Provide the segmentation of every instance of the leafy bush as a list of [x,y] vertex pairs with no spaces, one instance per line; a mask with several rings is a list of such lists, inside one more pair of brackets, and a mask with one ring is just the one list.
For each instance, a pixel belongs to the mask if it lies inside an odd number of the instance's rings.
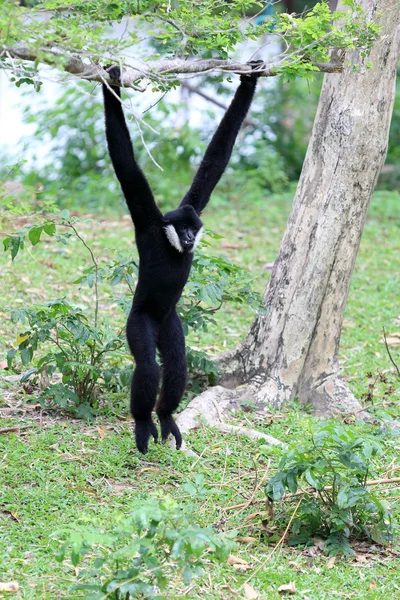
[[23,179],[22,172],[24,161],[12,164],[7,164],[7,158],[0,154],[0,203],[1,207],[0,216],[0,223],[6,222],[10,215],[17,217],[27,216],[33,213],[39,214],[53,212],[57,209],[52,199],[39,199],[42,186],[26,183],[22,184],[19,180]]
[[[72,306],[64,298],[41,305],[11,310],[11,318],[14,323],[20,323],[28,326],[27,330],[19,334],[17,338],[18,350],[23,366],[27,366],[32,360],[35,352],[45,343],[50,349],[36,361],[35,367],[28,370],[22,376],[21,381],[25,381],[36,374],[44,374],[50,378],[57,370],[62,376],[62,384],[51,385],[47,390],[46,397],[52,399],[52,403],[66,409],[71,403],[76,409],[77,416],[87,417],[92,415],[91,409],[96,405],[95,385],[101,382],[105,388],[110,388],[114,380],[124,386],[129,384],[130,378],[123,372],[109,369],[108,360],[109,354],[114,354],[125,347],[125,339],[120,332],[118,336],[105,327],[92,326],[81,309]],[[9,367],[17,353],[17,349],[8,350],[7,357]]]
[[[295,544],[308,542],[317,535],[326,539],[326,546],[330,554],[352,554],[350,542],[352,537],[371,539],[381,544],[387,543],[393,538],[394,528],[390,511],[385,502],[379,499],[368,485],[368,477],[374,475],[373,466],[373,456],[383,452],[381,445],[372,437],[359,434],[356,430],[332,423],[321,427],[313,433],[310,444],[296,441],[296,445],[285,454],[280,463],[278,473],[270,479],[267,485],[267,495],[274,501],[281,500],[287,490],[291,494],[296,494],[296,501],[301,495],[301,502],[292,522],[290,536],[290,543]],[[307,485],[298,494],[298,489],[301,482]],[[284,519],[289,516],[284,509]]]
[[400,190],[400,69],[398,68],[396,83],[396,91],[392,117],[389,135],[386,163],[381,172],[378,181],[378,186],[380,189],[395,190]]
[[[128,516],[116,515],[112,521],[108,523],[107,532],[98,521],[82,524],[76,523],[66,532],[61,533],[68,536],[56,557],[60,563],[68,557],[76,569],[82,564],[77,576],[81,581],[75,588],[85,595],[85,600],[99,600],[107,597],[124,600],[143,598],[151,599],[160,597],[160,593],[168,589],[168,583],[179,575],[185,584],[189,584],[193,577],[202,573],[201,567],[206,555],[221,561],[227,558],[231,545],[229,539],[215,532],[212,527],[200,528],[193,521],[192,517],[179,508],[174,500],[167,498],[161,501],[153,499],[146,500],[146,504],[132,511]],[[61,532],[57,532],[54,537],[60,537]]]
[[395,100],[393,110],[388,145],[387,162],[394,165],[398,165],[400,158],[400,76],[400,68],[398,68],[397,72]]

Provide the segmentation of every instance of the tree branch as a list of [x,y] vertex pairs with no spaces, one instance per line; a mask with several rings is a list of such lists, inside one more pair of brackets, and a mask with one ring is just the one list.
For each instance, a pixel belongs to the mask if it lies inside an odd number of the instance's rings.
[[[208,59],[188,60],[177,58],[175,59],[151,61],[141,64],[136,67],[124,66],[121,79],[123,87],[131,88],[137,88],[136,82],[146,78],[151,80],[158,79],[174,74],[190,75],[212,71],[242,74],[253,70],[249,65],[236,61],[217,59]],[[10,47],[4,46],[0,53],[0,57],[33,62],[37,61],[60,69],[84,80],[112,83],[107,72],[100,65],[93,63],[87,63],[78,57],[65,54],[59,49],[43,47],[36,50],[25,46],[18,46]],[[341,72],[343,68],[342,62],[331,62],[325,63],[312,63],[320,72],[329,73]],[[264,77],[279,76],[279,63],[270,64],[265,63],[262,69]]]

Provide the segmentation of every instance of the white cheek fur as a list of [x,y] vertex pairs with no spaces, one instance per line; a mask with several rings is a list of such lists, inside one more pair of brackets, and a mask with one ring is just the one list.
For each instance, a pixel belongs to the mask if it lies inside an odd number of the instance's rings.
[[164,229],[166,233],[167,238],[170,243],[178,252],[182,253],[185,251],[184,250],[180,242],[180,240],[176,230],[172,224],[165,226]]
[[204,227],[201,227],[197,233],[195,237],[195,241],[194,242],[193,247],[191,250],[192,254],[194,252],[200,242],[201,239],[204,231]]

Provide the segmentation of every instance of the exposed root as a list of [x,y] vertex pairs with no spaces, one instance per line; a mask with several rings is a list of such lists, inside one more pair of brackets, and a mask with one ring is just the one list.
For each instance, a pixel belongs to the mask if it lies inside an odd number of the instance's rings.
[[[247,388],[231,390],[218,385],[207,390],[191,401],[184,411],[177,415],[176,421],[182,433],[188,433],[190,430],[197,429],[201,423],[225,433],[233,433],[246,436],[252,439],[263,439],[267,443],[271,445],[276,445],[285,446],[285,444],[273,437],[247,427],[243,427],[229,424],[230,413],[238,408],[238,402],[242,400],[244,394],[247,396],[249,392]],[[186,454],[194,455],[187,447],[183,449]]]
[[219,423],[215,425],[215,428],[224,433],[235,433],[249,437],[251,439],[262,439],[266,441],[269,445],[277,445],[281,446],[286,447],[285,443],[271,436],[258,431],[247,427],[237,426],[226,423]]
[[[228,408],[230,401],[234,399],[235,392],[219,386],[215,386],[210,388],[192,400],[184,410],[176,416],[176,421],[182,433],[186,433],[191,430],[199,427],[201,421],[209,425],[214,426],[220,422],[220,418],[223,418]],[[215,406],[218,405],[219,411]]]
[[272,408],[276,410],[280,409],[283,405],[291,399],[293,395],[293,390],[292,386],[287,384],[277,375],[268,377],[262,384],[254,389],[254,399],[257,404],[266,407]]

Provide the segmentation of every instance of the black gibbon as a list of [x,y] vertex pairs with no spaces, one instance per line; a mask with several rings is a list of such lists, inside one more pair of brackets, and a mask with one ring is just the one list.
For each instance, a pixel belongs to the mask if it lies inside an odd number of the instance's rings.
[[[158,431],[152,419],[152,412],[155,406],[161,429],[162,443],[166,441],[170,433],[174,436],[177,450],[181,447],[182,436],[171,414],[177,409],[183,395],[187,379],[187,366],[184,335],[180,319],[175,308],[188,278],[192,263],[193,253],[200,240],[203,227],[199,216],[207,204],[211,194],[227,166],[235,140],[252,101],[262,62],[250,63],[254,70],[240,77],[240,84],[230,105],[210,143],[191,186],[178,208],[163,215],[157,206],[148,182],[136,161],[120,100],[120,86],[114,85],[111,90],[103,83],[106,132],[109,153],[128,206],[134,225],[139,258],[139,276],[126,329],[127,341],[136,364],[131,383],[130,410],[135,422],[135,437],[138,450],[143,454],[147,452],[150,435],[158,441]],[[112,81],[120,85],[120,67],[109,67],[108,72]],[[162,359],[162,384],[159,398],[156,404],[160,378],[159,367],[156,361],[156,348]]]

